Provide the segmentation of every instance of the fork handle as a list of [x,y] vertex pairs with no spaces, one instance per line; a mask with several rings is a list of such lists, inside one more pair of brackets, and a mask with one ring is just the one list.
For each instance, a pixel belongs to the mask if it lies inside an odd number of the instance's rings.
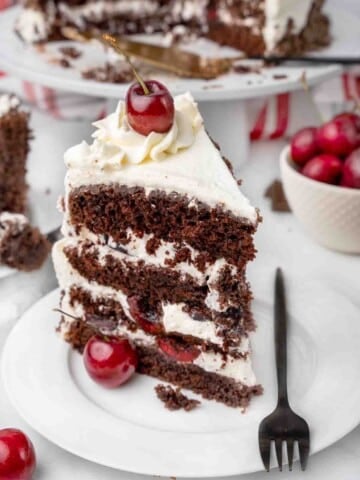
[[274,315],[275,323],[275,342],[276,366],[278,389],[278,405],[282,405],[284,406],[288,405],[287,380],[287,320],[286,305],[284,280],[282,271],[279,267],[276,272],[275,289]]

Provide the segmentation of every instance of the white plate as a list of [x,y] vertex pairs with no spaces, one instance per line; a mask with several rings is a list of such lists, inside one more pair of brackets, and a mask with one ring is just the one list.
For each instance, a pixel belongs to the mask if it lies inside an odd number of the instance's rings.
[[[91,45],[81,47],[85,54],[77,63],[78,69],[66,69],[46,62],[42,56],[30,46],[26,46],[13,31],[14,23],[19,11],[19,7],[15,7],[0,14],[0,66],[5,70],[24,79],[55,88],[83,94],[112,98],[123,97],[127,89],[127,85],[121,85],[91,81],[82,79],[79,71],[80,67],[91,66],[104,63],[104,54],[102,48]],[[263,95],[268,95],[302,88],[300,78],[305,70],[308,82],[312,85],[333,77],[341,72],[341,68],[337,66],[294,66],[290,67],[285,66],[263,69],[262,75],[252,74],[236,74],[232,73],[210,81],[165,77],[166,82],[174,94],[190,90],[197,101],[252,98]],[[333,23],[334,41],[331,49],[331,53],[338,52],[343,55],[354,55],[354,51],[347,52],[344,48],[349,49],[349,43],[343,39],[355,39],[360,28],[360,21],[355,17],[341,10],[330,10],[330,15]],[[218,55],[235,51],[231,49],[221,49],[218,45],[202,40],[197,45],[199,52],[208,55]],[[56,42],[47,47],[59,56],[58,49],[62,42]],[[274,78],[275,74],[285,77],[278,79]],[[159,73],[158,78],[163,78]]]
[[[9,337],[3,353],[2,371],[6,389],[11,401],[22,417],[35,429],[51,441],[74,454],[97,463],[123,470],[152,475],[184,477],[211,477],[232,475],[262,470],[257,443],[257,431],[260,420],[272,410],[275,404],[275,379],[273,345],[272,307],[261,299],[255,300],[254,311],[259,327],[253,340],[254,366],[259,381],[264,385],[265,395],[254,400],[246,413],[210,401],[202,401],[202,405],[191,413],[167,411],[156,397],[153,388],[159,381],[143,376],[135,376],[129,384],[115,391],[102,389],[90,380],[85,372],[81,357],[58,338],[54,330],[59,317],[51,309],[58,304],[59,291],[54,291],[40,301],[27,312],[15,327]],[[355,427],[360,421],[360,385],[358,381],[360,366],[360,325],[357,308],[337,292],[304,278],[287,280],[291,299],[289,387],[293,407],[308,420],[311,427],[311,452],[316,452],[335,442]]]

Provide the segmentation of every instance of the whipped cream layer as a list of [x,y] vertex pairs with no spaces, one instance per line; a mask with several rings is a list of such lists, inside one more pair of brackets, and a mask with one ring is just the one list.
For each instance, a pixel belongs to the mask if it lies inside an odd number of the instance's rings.
[[[200,355],[191,363],[198,366],[207,372],[215,373],[225,377],[231,378],[240,383],[249,387],[256,385],[256,379],[251,365],[250,354],[242,358],[237,358],[227,355],[225,359],[223,354],[212,352],[201,352]],[[103,330],[102,333],[104,334],[124,336],[131,340],[137,345],[152,346],[158,349],[156,337],[146,333],[140,329],[134,332],[129,330],[126,326],[121,325],[114,331],[109,331]],[[61,306],[64,311],[78,318],[84,317],[85,312],[81,304],[77,304],[71,307],[69,293],[66,289],[62,299]],[[72,323],[77,321],[66,316],[61,326],[61,335],[66,339],[66,334],[70,331]],[[249,345],[247,341],[243,348],[249,353]]]
[[205,203],[212,207],[219,206],[255,224],[257,220],[257,211],[240,191],[237,183],[224,162],[219,151],[208,136],[204,127],[197,105],[189,93],[175,98],[175,121],[171,130],[165,134],[152,133],[147,136],[139,135],[129,127],[125,113],[124,102],[120,102],[117,112],[95,124],[97,130],[94,134],[94,141],[90,146],[85,142],[69,149],[64,156],[68,171],[66,178],[66,197],[70,194],[72,189],[85,185],[100,184],[115,184],[143,187],[147,194],[156,189],[169,193],[175,192],[186,195]]
[[156,13],[159,7],[159,2],[156,0],[115,0],[97,0],[99,1],[89,2],[83,5],[78,5],[70,6],[63,2],[59,2],[59,9],[61,13],[71,21],[83,26],[83,20],[86,20],[98,22],[103,20],[110,19],[117,15],[129,16],[131,18],[145,18]]

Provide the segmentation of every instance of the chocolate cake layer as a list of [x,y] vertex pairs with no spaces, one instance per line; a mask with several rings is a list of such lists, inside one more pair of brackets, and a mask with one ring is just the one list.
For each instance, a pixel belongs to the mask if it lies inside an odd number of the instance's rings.
[[256,255],[252,237],[257,228],[246,219],[240,219],[234,216],[231,212],[222,210],[220,207],[212,208],[196,200],[175,193],[169,194],[159,191],[152,191],[147,196],[143,188],[114,185],[90,185],[77,188],[69,193],[68,204],[69,214],[71,222],[79,231],[82,225],[95,234],[108,235],[116,242],[125,245],[129,242],[127,230],[131,229],[139,238],[144,234],[152,234],[155,238],[176,243],[186,243],[196,250],[207,253],[210,260],[214,261],[220,258],[225,258],[228,262],[241,268]]
[[209,287],[205,285],[198,285],[191,276],[181,274],[174,270],[155,267],[140,262],[140,269],[138,264],[121,262],[109,254],[100,260],[92,244],[86,244],[80,251],[75,247],[65,247],[64,253],[71,266],[83,277],[92,282],[119,290],[126,295],[131,296],[136,295],[144,299],[151,310],[156,311],[161,302],[176,304],[184,303],[187,307],[190,314],[196,317],[215,321],[225,329],[230,328],[232,324],[239,324],[242,318],[244,322],[244,329],[253,330],[254,326],[250,311],[252,296],[249,286],[241,275],[237,278],[227,273],[226,267],[223,275],[220,275],[218,288],[220,295],[226,296],[227,303],[231,299],[232,305],[222,312],[217,312],[210,310],[206,303],[206,298],[209,293]]
[[[191,390],[200,395],[205,399],[214,400],[225,404],[231,407],[237,407],[246,408],[249,404],[252,396],[262,395],[262,387],[258,385],[250,387],[241,384],[232,379],[213,373],[207,372],[197,366],[190,363],[185,363],[175,362],[169,357],[152,347],[144,346],[137,346],[137,352],[139,357],[138,372],[144,374],[163,380],[183,388]],[[66,339],[73,347],[82,352],[87,340],[96,333],[96,330],[86,325],[82,321],[73,322],[71,329],[66,333]]]
[[4,115],[0,116],[0,212],[5,211],[16,213],[24,213],[26,207],[27,187],[25,178],[26,174],[26,161],[29,150],[29,141],[31,137],[31,133],[28,125],[29,117],[29,113],[13,109]]

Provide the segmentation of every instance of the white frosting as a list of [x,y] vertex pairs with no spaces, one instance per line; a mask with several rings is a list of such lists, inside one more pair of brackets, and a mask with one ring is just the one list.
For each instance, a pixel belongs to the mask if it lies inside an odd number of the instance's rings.
[[113,183],[144,187],[147,193],[159,189],[167,193],[176,192],[190,196],[212,206],[220,205],[230,210],[236,215],[246,218],[254,224],[257,220],[257,213],[246,197],[242,195],[236,182],[222,159],[221,155],[208,136],[202,124],[198,108],[189,93],[175,98],[177,125],[167,135],[151,134],[147,137],[126,130],[126,122],[121,115],[124,110],[123,103],[119,105],[118,111],[96,125],[99,129],[95,136],[95,142],[90,146],[84,142],[68,150],[64,156],[68,169],[66,181],[66,193],[79,186],[90,184],[108,184]]
[[6,114],[12,109],[17,107],[21,104],[20,103],[19,99],[16,97],[17,96],[4,94],[0,96],[0,116],[2,116]]
[[15,28],[19,33],[24,41],[28,43],[40,42],[47,39],[49,32],[51,28],[51,18],[47,18],[44,12],[40,10],[25,8],[21,12],[16,22]]
[[[211,352],[202,352],[192,363],[206,371],[218,374],[235,380],[247,386],[252,386],[256,385],[256,379],[252,369],[250,354],[242,358],[235,358],[230,355],[224,360],[223,354]],[[111,330],[111,333],[127,337],[135,343],[148,346],[157,346],[156,337],[146,333],[139,329],[133,332],[124,326],[119,326],[115,332]],[[76,317],[82,317],[84,313],[83,307],[78,304],[74,307],[70,306],[70,301],[67,290],[62,300],[62,309],[67,313]],[[62,325],[60,333],[65,337],[72,324],[75,320],[65,316],[65,320]],[[247,343],[245,348],[249,351],[249,346]],[[104,330],[104,334],[109,333]]]
[[[131,128],[127,120],[125,103],[120,101],[116,112],[102,120],[94,123],[97,130],[93,135],[95,142],[90,146],[86,160],[82,156],[79,160],[80,164],[76,163],[76,156],[68,161],[68,152],[65,156],[66,162],[72,166],[84,167],[85,160],[88,165],[96,164],[101,170],[118,170],[127,164],[139,164],[146,161],[161,161],[172,155],[190,147],[194,143],[196,135],[202,125],[202,119],[190,95],[186,94],[175,98],[175,116],[173,124],[170,130],[164,134],[152,132],[147,136],[141,135]],[[82,148],[87,149],[83,143]]]
[[268,53],[274,50],[279,41],[285,36],[290,18],[293,22],[292,33],[297,34],[306,26],[313,0],[265,0],[265,10],[266,22],[263,31],[263,35]]

